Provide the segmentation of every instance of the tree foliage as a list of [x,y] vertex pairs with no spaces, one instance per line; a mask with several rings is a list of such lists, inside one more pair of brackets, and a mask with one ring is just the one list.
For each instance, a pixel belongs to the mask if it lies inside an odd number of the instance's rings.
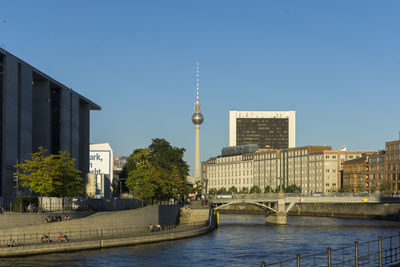
[[128,178],[126,184],[130,191],[140,199],[149,201],[154,200],[163,200],[171,198],[177,198],[184,195],[187,191],[186,184],[186,179],[189,167],[183,159],[185,149],[173,147],[164,139],[153,139],[152,144],[147,148],[135,149],[128,159],[127,163],[124,168],[122,174]]
[[228,193],[230,194],[234,194],[238,193],[238,189],[234,186],[233,186],[229,188]]
[[248,194],[249,192],[249,188],[247,187],[242,187],[240,191],[238,192],[241,194]]
[[41,195],[52,196],[75,196],[84,192],[84,190],[81,177],[79,176],[81,172],[74,167],[75,163],[75,159],[71,158],[69,153],[65,151],[61,151],[57,154],[47,155],[47,151],[44,147],[39,147],[39,151],[31,154],[31,159],[19,164],[16,164],[17,172],[13,174],[20,179],[22,185],[28,188],[32,191]]
[[222,187],[217,190],[217,194],[222,195],[224,195],[228,193],[225,187]]
[[256,186],[251,187],[250,192],[251,193],[261,193],[261,191],[260,187],[255,185]]
[[213,188],[209,190],[208,194],[212,195],[216,195],[217,193],[217,189],[215,188]]

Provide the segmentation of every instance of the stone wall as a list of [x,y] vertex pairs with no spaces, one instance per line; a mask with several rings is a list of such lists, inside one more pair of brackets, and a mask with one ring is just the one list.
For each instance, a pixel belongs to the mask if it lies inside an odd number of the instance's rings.
[[341,217],[362,218],[367,218],[394,219],[399,218],[400,204],[398,203],[331,203],[304,203],[300,204],[297,204],[290,210],[289,215],[300,215],[323,216]]
[[[72,232],[76,233],[81,232],[85,233],[91,231],[111,231],[111,229],[118,229],[129,228],[138,231],[145,230],[148,225],[150,224],[154,225],[159,223],[163,225],[175,224],[179,215],[179,207],[165,205],[167,206],[149,206],[142,208],[132,210],[128,210],[96,213],[83,218],[66,221],[47,223],[43,223],[35,225],[30,225],[22,227],[16,227],[4,229],[0,229],[0,240],[2,236],[19,235],[33,235],[47,233],[56,233],[61,232],[67,234]],[[41,214],[33,214],[40,217],[40,220],[44,220]],[[4,214],[0,214],[0,217]]]

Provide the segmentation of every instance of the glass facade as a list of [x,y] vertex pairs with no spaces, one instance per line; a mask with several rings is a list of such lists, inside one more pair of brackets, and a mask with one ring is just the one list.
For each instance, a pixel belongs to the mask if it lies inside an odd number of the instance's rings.
[[237,118],[236,125],[236,135],[237,145],[253,144],[257,144],[261,148],[280,149],[284,149],[288,148],[289,136],[289,118]]
[[57,87],[56,89],[52,89],[50,90],[51,94],[51,153],[54,154],[58,153],[60,150],[60,97],[60,91]]

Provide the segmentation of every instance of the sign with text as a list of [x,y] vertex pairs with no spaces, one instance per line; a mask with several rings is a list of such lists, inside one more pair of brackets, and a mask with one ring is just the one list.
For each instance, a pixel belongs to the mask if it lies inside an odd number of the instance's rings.
[[90,153],[90,157],[89,170],[91,173],[95,173],[98,178],[97,179],[97,188],[101,188],[101,179],[99,179],[100,175],[102,174],[106,174],[110,175],[111,169],[111,151],[107,150],[91,150]]

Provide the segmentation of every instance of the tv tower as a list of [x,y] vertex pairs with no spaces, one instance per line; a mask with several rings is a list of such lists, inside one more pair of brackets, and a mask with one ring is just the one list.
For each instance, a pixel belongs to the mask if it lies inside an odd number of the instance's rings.
[[194,105],[195,112],[192,117],[192,121],[195,125],[196,132],[195,141],[195,169],[194,176],[196,180],[200,180],[201,176],[200,171],[200,125],[204,120],[204,118],[200,111],[199,96],[199,61],[197,61],[197,85],[196,83],[197,91],[196,102]]

